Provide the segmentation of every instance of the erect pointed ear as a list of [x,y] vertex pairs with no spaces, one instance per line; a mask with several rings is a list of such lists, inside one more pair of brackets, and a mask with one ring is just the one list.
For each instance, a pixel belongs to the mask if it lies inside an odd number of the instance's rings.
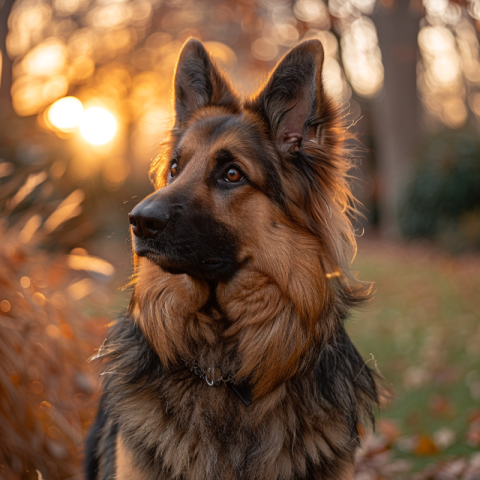
[[193,113],[200,108],[208,106],[217,106],[224,107],[233,113],[240,113],[240,103],[228,81],[217,68],[202,44],[194,38],[190,38],[183,46],[179,56],[174,75],[174,84],[175,98],[174,103],[176,114],[176,126],[180,126],[188,121]]
[[320,112],[323,94],[322,77],[322,69],[324,58],[324,52],[320,40],[308,40],[295,47],[282,58],[259,93],[252,98],[244,107],[259,112],[267,121],[279,148],[290,145],[294,145],[300,148],[302,141],[315,138],[317,125],[314,120]]

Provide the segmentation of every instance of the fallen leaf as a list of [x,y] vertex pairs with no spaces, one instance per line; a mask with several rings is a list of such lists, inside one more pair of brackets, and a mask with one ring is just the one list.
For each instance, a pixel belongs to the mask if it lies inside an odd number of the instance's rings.
[[431,438],[424,434],[420,434],[417,438],[416,446],[413,452],[418,455],[432,455],[438,453],[438,450],[434,442]]

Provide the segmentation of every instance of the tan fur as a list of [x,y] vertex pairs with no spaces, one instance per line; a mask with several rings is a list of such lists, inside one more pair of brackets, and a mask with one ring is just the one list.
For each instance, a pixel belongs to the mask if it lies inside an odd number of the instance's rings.
[[122,437],[120,433],[117,439],[116,448],[116,480],[148,480],[148,476],[135,465],[131,452],[125,447]]
[[173,275],[161,270],[147,259],[141,258],[137,260],[136,287],[130,308],[130,313],[158,354],[165,365],[175,362],[180,358],[191,361],[191,354],[189,346],[186,342],[186,330],[191,330],[192,323],[200,327],[194,330],[200,336],[191,340],[208,345],[213,345],[218,339],[210,327],[213,320],[197,312],[205,304],[210,292],[204,282],[200,282],[185,274],[181,275]]

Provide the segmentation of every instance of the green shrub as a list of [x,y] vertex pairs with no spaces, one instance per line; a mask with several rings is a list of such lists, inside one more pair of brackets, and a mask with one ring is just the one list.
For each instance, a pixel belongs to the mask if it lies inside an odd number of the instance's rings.
[[404,236],[415,237],[429,237],[435,239],[450,250],[459,251],[471,248],[480,248],[480,143],[477,132],[463,131],[445,131],[429,139],[424,149],[414,176],[407,187],[400,206],[400,227]]

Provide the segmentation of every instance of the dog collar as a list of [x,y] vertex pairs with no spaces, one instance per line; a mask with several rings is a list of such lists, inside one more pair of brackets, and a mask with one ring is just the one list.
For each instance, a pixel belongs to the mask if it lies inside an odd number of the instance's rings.
[[253,400],[253,393],[248,381],[237,383],[233,383],[231,374],[223,375],[219,367],[209,367],[206,372],[200,368],[196,360],[193,365],[185,362],[185,366],[196,376],[206,382],[208,386],[213,387],[219,386],[223,383],[235,393],[246,406],[249,406]]

